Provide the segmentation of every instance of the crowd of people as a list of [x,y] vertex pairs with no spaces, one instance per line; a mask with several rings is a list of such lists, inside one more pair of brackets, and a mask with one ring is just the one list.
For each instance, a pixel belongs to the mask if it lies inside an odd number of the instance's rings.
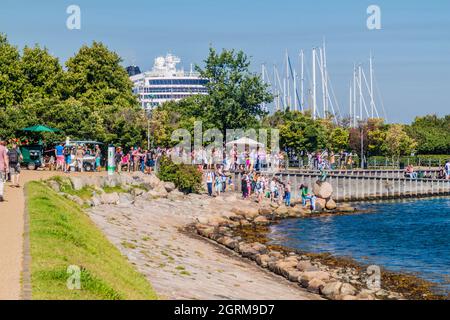
[[290,182],[281,180],[277,177],[268,175],[257,171],[245,172],[241,175],[240,186],[240,190],[233,180],[231,175],[227,175],[223,170],[223,166],[219,166],[216,170],[208,170],[204,172],[206,184],[209,196],[219,196],[224,192],[231,191],[240,191],[244,199],[251,199],[261,203],[265,198],[271,201],[279,204],[283,203],[287,206],[291,206],[291,200],[293,192],[299,192],[304,207],[309,203],[312,210],[315,210],[315,196],[306,185],[301,185],[299,190],[293,190]]
[[[314,152],[307,152],[294,156],[282,151],[270,152],[258,146],[244,148],[235,144],[227,149],[219,148],[208,148],[202,147],[196,150],[188,150],[181,147],[144,149],[140,147],[132,147],[127,150],[121,147],[115,147],[114,164],[117,172],[126,172],[138,171],[149,173],[153,172],[160,156],[166,156],[175,161],[195,165],[204,175],[209,195],[220,194],[229,190],[236,191],[230,173],[238,172],[242,174],[241,190],[243,198],[255,197],[260,201],[265,197],[272,201],[283,202],[290,205],[291,192],[301,192],[304,200],[309,202],[314,206],[314,196],[310,194],[307,186],[302,186],[301,190],[291,190],[290,183],[285,183],[262,173],[273,173],[287,168],[290,160],[296,162],[299,167],[319,170],[352,169],[354,165],[354,154],[342,151],[338,153],[326,150],[321,150]],[[107,160],[100,146],[96,144],[89,148],[87,144],[68,144],[60,143],[45,153],[43,165],[51,170],[66,172],[77,171],[99,171],[106,167]],[[3,200],[4,180],[11,180],[11,187],[18,187],[23,156],[17,142],[13,141],[8,144],[4,141],[0,141],[0,201]],[[438,173],[438,178],[450,180],[450,159]],[[405,176],[415,179],[422,178],[411,164],[405,170]]]

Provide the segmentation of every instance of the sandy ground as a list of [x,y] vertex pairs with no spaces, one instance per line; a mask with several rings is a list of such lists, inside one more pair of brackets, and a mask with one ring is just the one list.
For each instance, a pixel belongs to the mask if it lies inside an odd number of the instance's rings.
[[139,201],[135,205],[119,206],[104,205],[91,209],[89,213],[94,222],[101,228],[109,239],[148,279],[158,294],[163,299],[241,299],[245,300],[256,299],[275,299],[298,300],[321,299],[318,295],[312,294],[283,278],[261,268],[251,261],[241,258],[231,251],[183,231],[182,227],[191,222],[198,216],[211,214],[213,210],[226,209],[229,205],[226,200],[218,201],[205,198],[189,198],[185,200],[173,201],[162,199],[150,201]]
[[13,300],[20,299],[21,287],[21,276],[22,270],[24,219],[24,207],[25,201],[23,185],[27,182],[33,180],[45,179],[60,173],[45,171],[34,171],[22,170],[20,188],[11,188],[8,182],[5,186],[5,202],[0,203],[0,300]]

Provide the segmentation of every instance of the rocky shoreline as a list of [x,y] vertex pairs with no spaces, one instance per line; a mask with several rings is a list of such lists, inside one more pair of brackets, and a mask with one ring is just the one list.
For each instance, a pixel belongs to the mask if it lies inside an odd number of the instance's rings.
[[[235,194],[228,193],[218,197],[210,198],[205,195],[185,195],[177,190],[173,184],[161,181],[156,176],[137,173],[109,176],[60,178],[48,180],[47,184],[57,192],[82,206],[93,208],[89,211],[95,221],[107,235],[111,228],[124,228],[128,230],[130,218],[134,213],[140,213],[136,219],[143,219],[143,214],[158,213],[158,206],[169,208],[175,212],[167,212],[167,222],[173,223],[177,228],[215,244],[226,250],[255,263],[260,269],[283,277],[294,286],[323,298],[337,300],[369,300],[386,299],[390,300],[409,299],[443,299],[431,292],[431,284],[413,276],[382,271],[381,287],[374,286],[371,275],[365,267],[351,260],[333,257],[325,254],[312,254],[278,246],[270,245],[267,236],[270,226],[282,219],[307,218],[319,215],[354,214],[359,213],[347,204],[335,204],[329,193],[319,204],[321,212],[312,212],[295,202],[289,207],[273,203],[266,199],[260,204],[247,200],[242,200]],[[116,237],[119,230],[115,230],[111,239],[116,246],[135,261],[146,258],[148,254],[140,252],[149,249],[147,244],[140,245],[141,239],[131,239],[132,245],[123,246],[124,240]],[[77,192],[89,189],[89,197],[83,199]],[[191,261],[194,268],[200,269],[205,262]],[[178,217],[173,221],[173,214],[178,210],[187,217]],[[69,184],[76,194],[64,192],[64,187]],[[142,262],[143,273],[147,272],[150,261]],[[132,228],[133,232],[140,228],[141,221],[136,221]],[[114,187],[119,191],[104,192]],[[162,232],[166,228],[160,225],[158,232]],[[154,223],[158,217],[149,216]],[[122,225],[116,222],[124,217]],[[172,231],[166,236],[174,237]],[[321,192],[318,185],[315,192]],[[126,232],[125,237],[132,237]],[[215,276],[221,278],[223,274]],[[326,194],[329,189],[325,187]]]
[[374,286],[372,278],[366,267],[351,259],[334,257],[330,254],[314,254],[276,245],[270,245],[267,237],[269,226],[278,222],[282,219],[305,218],[321,215],[350,214],[362,214],[346,204],[338,206],[332,211],[328,210],[320,213],[313,213],[298,205],[291,207],[279,206],[273,203],[266,203],[260,206],[248,207],[234,207],[228,214],[212,217],[207,220],[199,219],[198,223],[188,226],[190,230],[223,246],[238,253],[243,257],[256,262],[260,266],[286,278],[313,293],[319,294],[330,300],[398,300],[411,299],[418,300],[422,299],[433,300],[446,298],[433,292],[433,284],[412,275],[381,270],[380,287]]

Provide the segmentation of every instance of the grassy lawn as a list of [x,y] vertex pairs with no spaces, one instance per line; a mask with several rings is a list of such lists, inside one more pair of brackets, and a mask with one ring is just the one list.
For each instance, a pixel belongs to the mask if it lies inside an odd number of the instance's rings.
[[[39,182],[31,182],[26,185],[28,210],[30,219],[31,282],[33,299],[156,299],[156,295],[148,282],[106,238],[85,213],[74,203],[58,195],[43,183]],[[81,271],[81,290],[68,290],[67,281],[71,275],[67,270],[70,265],[78,266]]]

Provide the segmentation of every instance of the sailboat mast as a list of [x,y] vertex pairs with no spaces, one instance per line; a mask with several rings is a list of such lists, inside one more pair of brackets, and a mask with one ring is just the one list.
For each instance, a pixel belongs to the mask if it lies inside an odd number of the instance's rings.
[[374,100],[373,83],[373,60],[372,53],[370,53],[370,86],[371,104],[371,117],[374,118],[374,114],[375,104]]
[[303,112],[304,104],[305,104],[304,97],[304,52],[305,51],[301,50],[301,55],[300,53],[301,59],[301,108]]
[[312,55],[313,81],[313,94],[312,98],[313,106],[313,118],[315,121],[316,117],[316,106],[317,108],[316,101],[316,49],[314,46],[313,50]]

